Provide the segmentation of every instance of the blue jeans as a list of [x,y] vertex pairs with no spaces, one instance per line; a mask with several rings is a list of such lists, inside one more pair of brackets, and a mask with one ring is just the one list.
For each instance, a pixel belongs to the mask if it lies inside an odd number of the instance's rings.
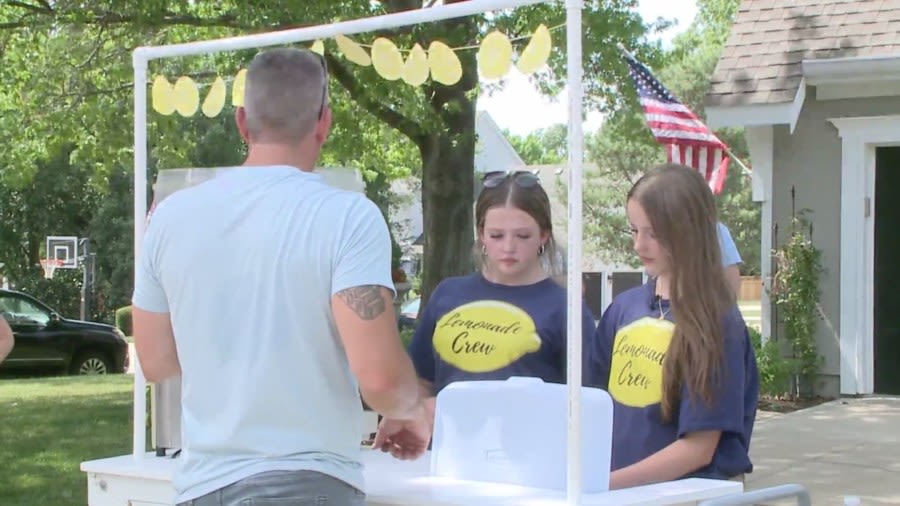
[[345,506],[365,506],[365,493],[338,479],[315,471],[272,471],[254,475],[203,496],[180,504],[177,506],[318,506],[322,505]]

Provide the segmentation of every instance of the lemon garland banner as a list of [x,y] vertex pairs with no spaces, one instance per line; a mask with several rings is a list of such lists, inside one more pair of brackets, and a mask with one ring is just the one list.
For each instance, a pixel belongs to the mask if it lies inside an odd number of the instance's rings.
[[[437,83],[449,86],[458,83],[462,76],[462,65],[455,51],[478,49],[477,60],[479,75],[489,81],[502,79],[515,66],[519,72],[526,75],[535,73],[546,64],[552,49],[552,32],[565,25],[548,28],[541,23],[531,35],[512,39],[498,30],[488,33],[479,45],[451,48],[439,40],[431,42],[427,50],[417,43],[408,50],[402,51],[388,38],[378,37],[368,46],[356,42],[347,36],[339,35],[334,38],[338,51],[346,60],[363,67],[372,66],[378,75],[389,81],[401,80],[411,86],[420,86],[430,78]],[[152,108],[158,113],[167,116],[176,113],[184,117],[193,116],[199,110],[209,118],[217,116],[225,107],[227,95],[227,87],[222,77],[216,77],[202,103],[197,83],[189,76],[180,76],[173,85],[165,76],[156,75],[151,87]],[[231,104],[236,107],[243,105],[246,69],[241,69],[235,76],[232,83]],[[530,39],[513,64],[513,41]],[[326,47],[322,40],[315,40],[309,49],[323,55]]]

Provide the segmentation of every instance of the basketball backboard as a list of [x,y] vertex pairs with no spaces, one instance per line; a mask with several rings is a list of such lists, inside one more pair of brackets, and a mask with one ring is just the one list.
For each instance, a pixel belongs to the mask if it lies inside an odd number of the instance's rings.
[[78,267],[78,237],[74,236],[48,236],[46,240],[46,247],[45,258],[62,262],[57,268],[61,268],[74,269]]

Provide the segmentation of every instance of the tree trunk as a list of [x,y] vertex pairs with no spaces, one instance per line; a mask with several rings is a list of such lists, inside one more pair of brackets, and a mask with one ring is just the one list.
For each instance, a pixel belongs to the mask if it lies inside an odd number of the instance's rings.
[[424,238],[423,271],[420,308],[424,306],[437,284],[448,277],[472,272],[472,252],[474,236],[473,216],[475,125],[475,103],[461,92],[455,101],[458,107],[443,111],[446,129],[439,134],[432,134],[420,147],[422,158],[422,195],[424,222]]

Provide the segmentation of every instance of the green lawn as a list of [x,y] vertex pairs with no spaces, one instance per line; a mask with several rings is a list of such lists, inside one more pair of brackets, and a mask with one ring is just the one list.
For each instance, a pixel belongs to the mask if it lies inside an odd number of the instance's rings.
[[130,374],[86,377],[57,377],[0,380],[0,466],[4,469],[0,489],[0,505],[33,506],[83,506],[86,502],[86,475],[78,469],[82,461],[131,453],[132,436],[132,394],[133,378]]

